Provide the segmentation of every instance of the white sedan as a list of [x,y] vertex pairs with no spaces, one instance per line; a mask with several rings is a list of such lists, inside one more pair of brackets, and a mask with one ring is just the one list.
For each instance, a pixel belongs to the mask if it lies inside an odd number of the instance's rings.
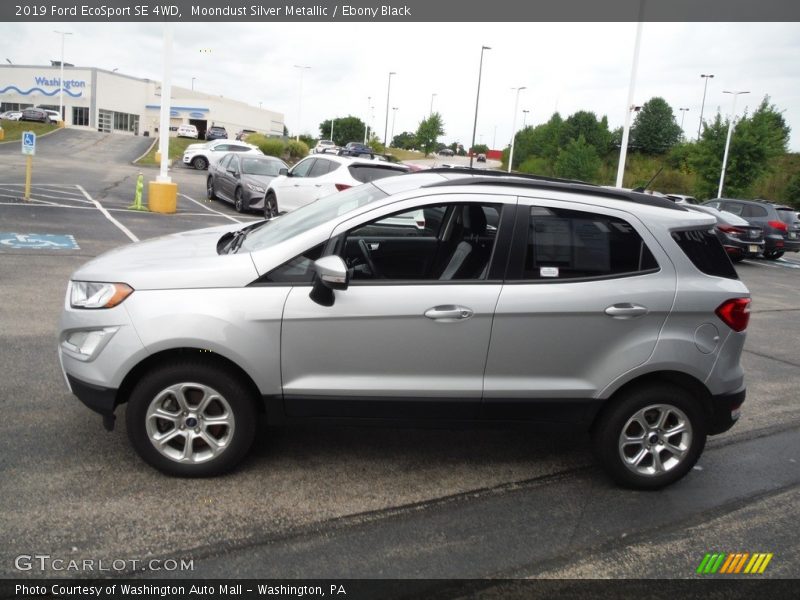
[[181,160],[186,166],[190,166],[198,170],[203,170],[208,168],[209,164],[213,164],[228,153],[232,152],[263,155],[261,150],[257,146],[243,142],[234,141],[226,139],[213,140],[213,141],[201,144],[190,144],[186,149]]
[[0,120],[18,121],[22,115],[22,111],[6,111],[0,114]]
[[265,196],[264,211],[267,219],[281,212],[288,212],[315,201],[321,198],[363,183],[386,177],[398,175],[408,172],[409,166],[374,160],[324,154],[320,155],[314,154],[303,159],[287,171],[283,170],[280,176],[272,180]]

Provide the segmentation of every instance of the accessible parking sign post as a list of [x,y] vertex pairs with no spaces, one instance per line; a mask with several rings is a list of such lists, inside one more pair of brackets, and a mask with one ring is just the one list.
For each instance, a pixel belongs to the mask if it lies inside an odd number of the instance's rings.
[[29,131],[25,131],[22,136],[22,154],[26,156],[26,170],[25,183],[24,200],[30,200],[31,181],[32,171],[32,159],[35,154],[36,140],[36,133]]

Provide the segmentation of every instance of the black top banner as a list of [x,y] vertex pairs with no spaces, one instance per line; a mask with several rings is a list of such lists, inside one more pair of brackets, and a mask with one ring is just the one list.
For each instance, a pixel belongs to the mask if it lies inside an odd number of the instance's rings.
[[620,22],[631,21],[664,22],[773,22],[800,21],[800,2],[788,0],[476,0],[357,0],[330,2],[326,0],[160,0],[3,0],[0,4],[0,20],[7,22],[68,21],[101,22],[222,22],[464,22]]

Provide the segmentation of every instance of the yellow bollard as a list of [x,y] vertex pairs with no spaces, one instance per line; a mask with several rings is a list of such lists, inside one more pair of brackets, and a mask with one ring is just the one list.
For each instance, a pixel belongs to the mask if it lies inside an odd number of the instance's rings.
[[3,128],[0,125],[0,141],[4,140],[5,133]]
[[170,182],[164,182],[152,181],[148,183],[148,202],[149,210],[153,212],[169,214],[175,213],[177,209],[177,192],[178,188],[177,184]]

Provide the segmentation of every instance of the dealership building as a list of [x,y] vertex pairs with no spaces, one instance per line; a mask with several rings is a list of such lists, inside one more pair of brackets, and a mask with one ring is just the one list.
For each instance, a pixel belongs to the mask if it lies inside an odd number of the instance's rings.
[[[64,75],[62,116],[67,127],[91,129],[102,132],[135,135],[155,135],[158,129],[162,99],[160,82],[131,76],[98,68],[65,66]],[[252,106],[242,102],[173,85],[171,89],[170,114],[170,129],[173,135],[180,124],[194,124],[202,137],[206,129],[213,125],[225,127],[231,137],[240,130],[251,130],[271,136],[282,136],[284,131],[284,117],[281,113]],[[60,89],[60,66],[38,66],[4,65],[0,67],[0,112],[36,106],[58,110]]]

